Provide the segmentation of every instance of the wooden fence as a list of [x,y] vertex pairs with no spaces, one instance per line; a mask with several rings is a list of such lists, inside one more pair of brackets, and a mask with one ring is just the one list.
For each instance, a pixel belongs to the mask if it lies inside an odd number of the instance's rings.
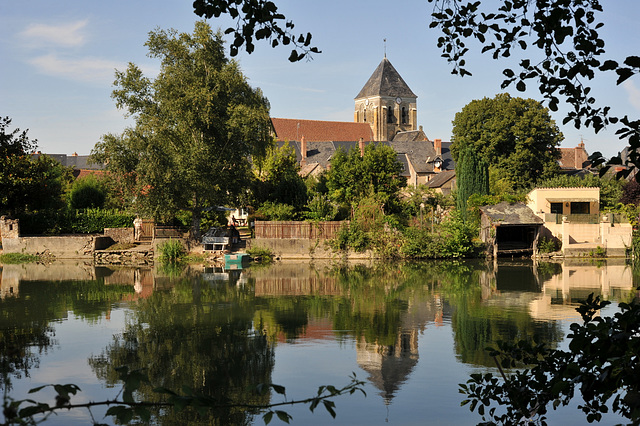
[[338,232],[343,225],[348,225],[348,221],[309,222],[292,221],[256,221],[254,230],[256,239],[262,238],[279,239],[331,239],[335,238]]

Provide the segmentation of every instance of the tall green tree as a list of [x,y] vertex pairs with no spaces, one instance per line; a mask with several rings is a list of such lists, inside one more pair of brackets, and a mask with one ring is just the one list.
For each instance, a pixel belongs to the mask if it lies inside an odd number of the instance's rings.
[[487,163],[481,158],[475,154],[474,150],[470,147],[466,147],[464,151],[458,155],[458,160],[456,168],[457,186],[456,206],[464,219],[467,215],[467,202],[470,196],[474,194],[483,195],[489,194],[489,175]]
[[400,192],[407,184],[406,179],[401,176],[402,165],[397,159],[397,154],[391,147],[381,144],[370,144],[365,147],[363,156],[359,149],[351,149],[348,153],[341,150],[335,153],[331,161],[331,167],[327,174],[327,186],[331,199],[340,204],[347,205],[355,205],[364,197],[375,194],[384,197],[386,208],[397,202]]
[[528,188],[540,178],[550,177],[559,171],[558,160],[560,154],[557,147],[564,137],[550,116],[547,108],[535,100],[512,97],[508,94],[499,94],[492,98],[470,101],[455,117],[453,123],[451,151],[457,162],[460,152],[469,147],[492,167],[498,168],[505,177],[514,182],[517,188]]
[[71,177],[70,171],[59,163],[44,155],[32,159],[31,152],[37,147],[37,141],[29,139],[26,130],[21,132],[18,128],[10,130],[12,120],[8,117],[0,118],[0,215],[7,214],[11,216],[18,217],[23,214],[46,210],[52,212],[64,207],[63,193]]
[[261,165],[260,170],[256,170],[257,179],[254,186],[254,195],[259,206],[266,201],[282,204],[287,204],[299,210],[307,203],[307,188],[303,178],[299,175],[300,167],[296,157],[294,149],[288,143],[280,147],[274,147],[269,151],[265,160]]
[[181,210],[191,211],[193,232],[196,237],[200,235],[200,222],[203,209],[231,202],[248,187],[250,180],[250,156],[263,156],[271,140],[268,102],[260,90],[251,87],[242,73],[237,63],[226,58],[221,33],[213,33],[209,25],[203,22],[196,22],[193,34],[179,33],[174,30],[158,30],[150,32],[146,45],[149,50],[149,56],[160,60],[160,71],[155,79],[145,77],[139,67],[131,63],[126,70],[116,72],[115,88],[112,95],[118,106],[134,117],[135,125],[120,135],[106,134],[91,152],[95,161],[106,163],[109,170],[120,175],[132,177],[129,181],[137,210],[158,219],[168,218]]

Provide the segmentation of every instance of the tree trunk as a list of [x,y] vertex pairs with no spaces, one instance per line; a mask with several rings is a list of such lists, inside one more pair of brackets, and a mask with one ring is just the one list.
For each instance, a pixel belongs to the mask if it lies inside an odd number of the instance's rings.
[[200,241],[201,237],[200,223],[201,221],[201,209],[197,208],[192,210],[192,232],[194,239],[198,242]]

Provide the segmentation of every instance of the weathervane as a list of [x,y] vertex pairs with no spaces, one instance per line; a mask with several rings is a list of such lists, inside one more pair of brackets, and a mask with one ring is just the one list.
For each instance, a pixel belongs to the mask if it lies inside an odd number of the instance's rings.
[[386,45],[387,39],[385,38],[383,39],[384,45],[383,43],[384,47],[384,58],[386,58]]

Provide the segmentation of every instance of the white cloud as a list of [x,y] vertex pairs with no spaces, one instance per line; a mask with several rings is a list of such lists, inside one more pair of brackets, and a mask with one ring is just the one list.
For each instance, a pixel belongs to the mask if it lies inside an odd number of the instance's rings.
[[71,80],[79,80],[89,82],[105,83],[110,84],[114,81],[115,69],[124,69],[127,65],[122,63],[96,58],[65,59],[53,54],[48,55],[40,56],[28,61],[33,65],[42,73],[48,75],[62,77]]
[[37,44],[56,45],[70,47],[82,46],[85,42],[85,35],[83,30],[88,25],[88,20],[83,20],[57,25],[37,24],[31,24],[22,32],[22,36]]
[[628,80],[622,84],[623,87],[626,91],[628,95],[628,100],[631,105],[638,110],[640,110],[640,90],[635,85],[633,81]]

